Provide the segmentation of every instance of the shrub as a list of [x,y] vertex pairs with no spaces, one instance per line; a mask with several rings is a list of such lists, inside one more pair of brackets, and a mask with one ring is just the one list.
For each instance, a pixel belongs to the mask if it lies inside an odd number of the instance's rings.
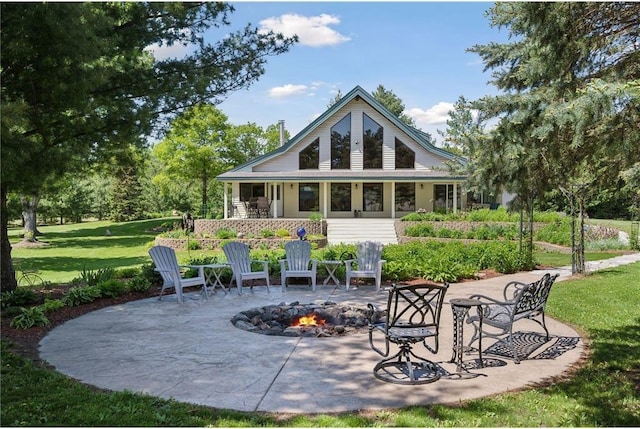
[[187,244],[187,248],[190,250],[199,250],[201,247],[200,242],[197,240],[190,239]]
[[44,313],[43,309],[39,306],[33,306],[35,307],[27,308],[21,307],[20,310],[21,311],[19,315],[13,318],[10,324],[11,327],[19,329],[28,329],[34,326],[47,326],[50,322]]
[[116,272],[114,268],[110,267],[100,269],[96,270],[88,270],[84,269],[81,273],[81,279],[84,284],[88,286],[94,286],[100,283],[105,281],[110,280],[115,277]]
[[135,292],[145,292],[149,290],[151,286],[151,282],[146,278],[142,276],[137,276],[128,280],[126,284],[126,288],[130,291]]
[[60,299],[50,299],[46,298],[44,303],[41,307],[45,313],[57,310],[65,306],[64,302]]
[[323,217],[321,213],[317,212],[312,212],[309,217],[311,221],[319,221],[323,219]]
[[269,229],[262,229],[260,233],[263,238],[270,238],[275,236],[275,232],[273,230]]
[[425,223],[426,224],[419,224],[407,227],[405,230],[405,235],[412,237],[431,237],[435,236],[435,231],[433,225]]
[[287,238],[292,236],[291,235],[288,229],[284,228],[281,228],[276,231],[276,236],[283,238]]
[[139,275],[140,273],[140,269],[138,268],[133,267],[129,267],[127,268],[122,268],[117,270],[114,276],[114,278],[122,279],[126,279],[135,277]]
[[82,287],[73,287],[68,290],[63,296],[62,300],[66,306],[74,306],[92,302],[101,296],[101,291],[95,286],[86,286]]
[[125,294],[127,289],[125,283],[121,281],[115,279],[111,279],[104,282],[99,283],[96,287],[100,292],[100,296],[110,298],[114,298],[121,295]]
[[163,282],[162,277],[159,272],[155,271],[155,264],[151,263],[147,263],[142,266],[140,270],[140,276],[148,280],[150,284],[160,284]]
[[36,293],[32,290],[28,288],[24,287],[19,287],[9,292],[2,292],[0,295],[1,308],[4,309],[10,307],[15,307],[24,306],[35,302],[38,297]]
[[236,238],[237,234],[236,230],[229,228],[223,228],[216,230],[216,237],[223,240],[225,239],[229,239]]

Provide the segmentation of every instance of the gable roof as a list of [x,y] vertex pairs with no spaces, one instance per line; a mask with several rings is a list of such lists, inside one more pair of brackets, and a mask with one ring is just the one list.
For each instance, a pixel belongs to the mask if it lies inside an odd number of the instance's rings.
[[465,159],[448,151],[437,147],[432,144],[428,134],[422,131],[408,125],[403,122],[361,87],[356,86],[306,127],[280,147],[268,153],[255,158],[228,171],[217,177],[218,180],[224,180],[226,174],[241,171],[248,167],[252,167],[286,152],[291,148],[310,134],[336,112],[353,100],[361,99],[367,103],[376,110],[388,120],[412,138],[421,146],[426,150],[441,156],[449,160],[455,160],[463,163],[467,163]]

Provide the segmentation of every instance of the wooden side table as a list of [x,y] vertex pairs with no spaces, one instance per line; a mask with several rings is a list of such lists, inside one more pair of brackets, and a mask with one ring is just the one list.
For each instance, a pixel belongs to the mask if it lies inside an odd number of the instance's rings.
[[340,283],[336,276],[335,277],[335,272],[339,266],[343,265],[343,261],[339,260],[324,260],[319,262],[324,266],[327,271],[328,275],[326,279],[324,280],[323,285],[327,285],[332,279],[336,286],[340,287]]
[[477,307],[479,318],[479,327],[480,331],[479,335],[478,346],[479,359],[481,368],[483,367],[482,352],[482,325],[483,321],[482,314],[482,302],[476,299],[456,298],[450,300],[453,316],[453,354],[450,362],[457,362],[457,372],[463,371],[462,357],[464,350],[463,330],[464,324],[464,320],[467,316],[471,307]]

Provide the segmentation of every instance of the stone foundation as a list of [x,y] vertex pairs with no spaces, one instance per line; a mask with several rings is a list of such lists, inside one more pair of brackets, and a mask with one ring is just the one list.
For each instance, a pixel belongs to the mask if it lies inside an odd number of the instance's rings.
[[[312,244],[316,243],[318,247],[325,247],[327,243],[326,235],[327,227],[325,220],[315,221],[307,219],[228,219],[224,220],[198,219],[194,223],[194,235],[190,240],[199,242],[200,248],[206,250],[221,249],[224,244],[231,241],[236,241],[246,243],[253,249],[263,248],[268,249],[281,249],[287,241],[298,238],[296,231],[303,226],[308,234],[321,234],[326,238],[310,240]],[[173,238],[156,237],[155,244],[170,247],[176,249],[187,249],[187,238],[181,238],[177,239]],[[287,229],[290,237],[278,237],[262,238],[262,231],[269,230],[275,232],[281,229]],[[216,238],[216,232],[221,229],[234,230],[238,233],[238,237],[223,239]],[[245,238],[249,235],[254,235],[254,238]]]

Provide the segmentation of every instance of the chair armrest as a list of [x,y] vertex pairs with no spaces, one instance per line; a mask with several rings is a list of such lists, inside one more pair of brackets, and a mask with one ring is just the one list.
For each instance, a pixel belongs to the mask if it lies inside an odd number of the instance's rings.
[[319,260],[314,259],[310,259],[311,266],[311,270],[313,271],[317,269],[318,261]]
[[379,306],[375,304],[371,303],[367,303],[367,317],[369,325],[372,325],[374,322],[373,317],[375,313],[381,311]]
[[515,289],[518,290],[524,287],[528,286],[528,284],[526,283],[521,282],[517,281],[512,281],[508,283],[504,286],[503,292],[503,296],[506,301],[507,301],[514,298],[515,292],[516,291],[512,292],[511,291],[512,295],[510,298],[509,294],[511,289]]
[[494,298],[484,295],[479,294],[475,294],[470,296],[469,295],[469,299],[475,299],[480,301],[482,305],[502,305],[507,306],[512,305],[516,302],[510,300],[500,301]]
[[281,271],[285,271],[286,269],[285,265],[286,265],[287,260],[286,259],[283,259],[279,260],[279,262],[281,267]]

